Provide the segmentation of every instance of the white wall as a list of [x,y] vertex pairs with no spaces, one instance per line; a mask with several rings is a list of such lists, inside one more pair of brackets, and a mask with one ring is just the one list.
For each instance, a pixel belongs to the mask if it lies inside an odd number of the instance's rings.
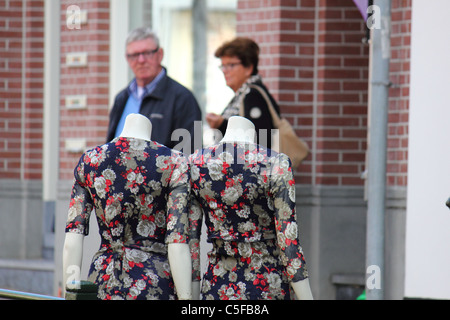
[[409,148],[406,242],[405,297],[450,299],[450,210],[444,205],[450,194],[450,74],[450,40],[447,29],[450,0],[414,0],[412,6],[411,64],[410,109]]

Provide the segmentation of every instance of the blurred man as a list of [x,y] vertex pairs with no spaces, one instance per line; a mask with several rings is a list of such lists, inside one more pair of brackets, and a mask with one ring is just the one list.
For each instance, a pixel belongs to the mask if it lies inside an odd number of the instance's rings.
[[[148,117],[153,127],[151,139],[170,148],[180,150],[186,153],[192,153],[196,147],[194,136],[194,121],[201,121],[201,112],[198,104],[192,92],[168,76],[167,71],[161,64],[164,54],[163,50],[159,45],[159,40],[156,34],[152,32],[150,28],[143,27],[130,31],[126,41],[126,59],[135,76],[131,83],[116,96],[114,104],[110,113],[110,118],[107,136],[107,142],[120,135],[127,115],[131,113],[139,113]],[[196,139],[201,139],[201,135]]]

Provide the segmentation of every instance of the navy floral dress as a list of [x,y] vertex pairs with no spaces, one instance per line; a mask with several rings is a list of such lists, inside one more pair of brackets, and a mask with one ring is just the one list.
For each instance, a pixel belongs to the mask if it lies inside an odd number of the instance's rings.
[[85,152],[81,157],[74,171],[75,177],[71,195],[66,231],[88,235],[88,230],[90,213],[94,209],[98,224],[101,241],[99,251],[94,255],[89,273],[89,279],[99,285],[98,297],[103,300],[118,299],[122,300],[145,299],[177,299],[167,255],[167,243],[187,243],[188,216],[189,174],[187,159],[179,153],[152,141],[119,137],[108,143]]
[[253,300],[264,299],[289,300],[295,298],[288,283],[306,279],[308,275],[302,250],[299,242],[295,208],[295,185],[289,158],[284,154],[279,154],[256,144],[232,143],[221,143],[195,152],[189,159],[191,174],[191,188],[192,202],[190,211],[191,229],[190,241],[192,255],[194,262],[194,278],[200,279],[200,268],[198,250],[203,215],[207,229],[207,241],[212,243],[213,247],[208,254],[209,263],[206,271],[202,278],[201,299],[228,300]]

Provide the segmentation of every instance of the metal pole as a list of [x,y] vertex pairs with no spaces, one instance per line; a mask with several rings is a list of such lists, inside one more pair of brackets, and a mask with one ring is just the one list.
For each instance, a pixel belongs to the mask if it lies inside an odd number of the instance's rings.
[[375,0],[373,6],[368,8],[373,12],[372,19],[380,19],[379,21],[372,20],[370,45],[369,86],[369,118],[368,155],[368,183],[367,187],[368,201],[367,222],[366,257],[367,276],[366,281],[366,299],[371,300],[384,299],[384,247],[385,235],[384,237],[386,178],[388,103],[389,79],[390,47],[391,0]]
[[193,91],[199,104],[203,114],[205,114],[206,102],[206,80],[207,50],[207,0],[194,0],[192,4],[192,15],[193,41],[194,45],[193,52]]

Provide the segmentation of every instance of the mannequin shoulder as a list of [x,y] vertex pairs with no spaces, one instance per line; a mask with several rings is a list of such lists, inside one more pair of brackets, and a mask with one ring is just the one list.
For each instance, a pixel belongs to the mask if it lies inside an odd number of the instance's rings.
[[286,154],[282,153],[276,153],[271,157],[269,159],[270,166],[271,172],[271,176],[276,179],[286,179],[291,180],[293,176],[292,164],[290,159]]

